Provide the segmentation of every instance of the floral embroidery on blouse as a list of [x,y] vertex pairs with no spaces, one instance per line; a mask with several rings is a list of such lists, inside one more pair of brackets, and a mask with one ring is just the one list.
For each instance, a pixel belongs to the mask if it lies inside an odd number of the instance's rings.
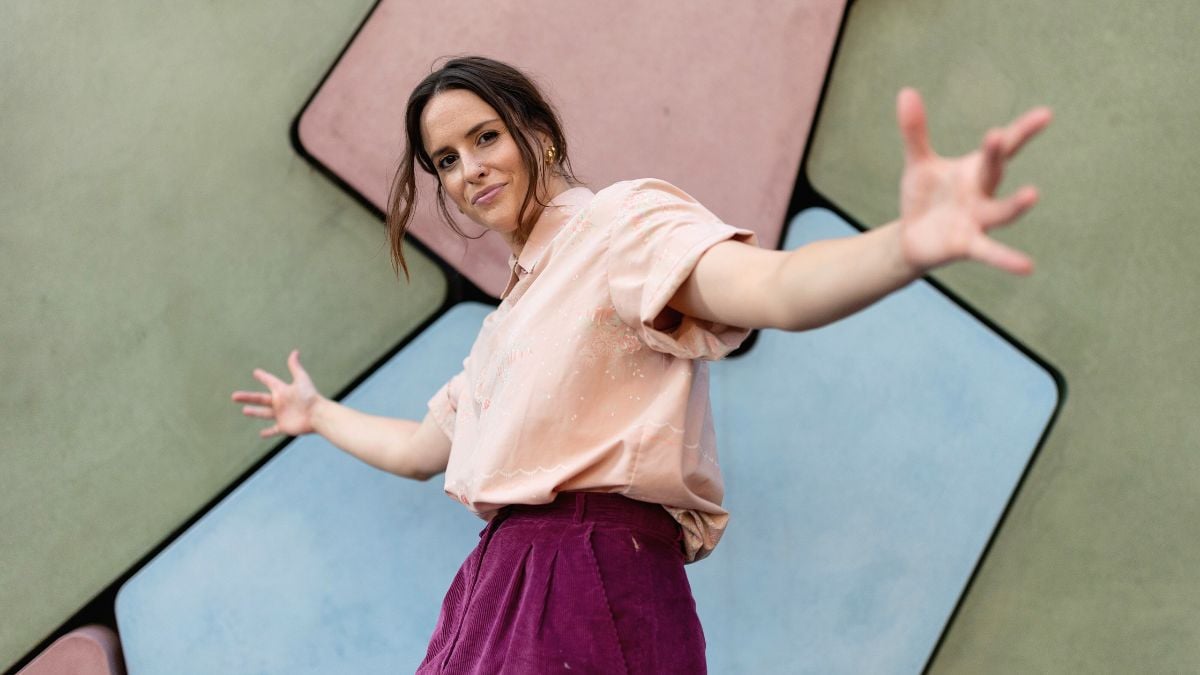
[[578,354],[582,361],[590,367],[603,362],[607,366],[606,373],[614,378],[618,375],[641,376],[640,359],[633,356],[645,348],[644,344],[638,338],[635,331],[621,320],[612,305],[595,308],[584,316],[580,332],[581,339]]
[[559,236],[562,240],[560,250],[565,250],[577,244],[581,239],[581,235],[591,230],[594,225],[592,218],[592,210],[589,204],[567,222]]
[[533,351],[530,347],[526,346],[507,350],[496,354],[495,358],[487,362],[486,369],[480,376],[473,391],[473,398],[480,413],[485,413],[491,408],[494,396],[503,396],[504,390],[512,380],[513,366]]
[[554,229],[541,229],[541,238],[511,261],[516,266],[498,307],[486,317],[463,370],[430,400],[430,411],[452,442],[445,483],[446,492],[481,516],[489,519],[506,503],[546,503],[563,491],[606,491],[660,504],[681,524],[687,561],[703,558],[717,543],[727,521],[709,397],[707,361],[722,358],[750,332],[665,312],[665,306],[708,247],[734,238],[754,245],[754,232],[727,225],[680,189],[654,178],[620,182],[596,193],[581,187],[554,198],[565,210],[546,212],[553,215],[571,214]]

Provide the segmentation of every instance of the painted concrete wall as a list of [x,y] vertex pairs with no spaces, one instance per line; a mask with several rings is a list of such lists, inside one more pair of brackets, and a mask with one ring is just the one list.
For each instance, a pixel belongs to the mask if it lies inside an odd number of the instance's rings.
[[255,435],[262,421],[242,419],[228,397],[234,388],[258,388],[250,372],[257,365],[281,372],[288,349],[299,346],[321,389],[332,395],[381,358],[441,304],[446,282],[428,258],[412,254],[414,283],[407,287],[392,278],[379,221],[296,155],[289,142],[289,124],[371,4],[360,0],[300,6],[287,2],[167,4],[148,2],[8,3],[0,31],[0,288],[4,288],[0,341],[0,609],[0,667],[14,663],[276,445]]
[[[0,606],[0,665],[12,663],[262,456],[273,444],[256,440],[226,398],[258,364],[280,369],[286,349],[299,345],[318,383],[331,393],[348,383],[435,310],[445,290],[434,264],[413,252],[414,285],[398,286],[390,277],[378,222],[298,158],[287,143],[287,126],[372,3],[297,4],[275,1],[165,7],[145,2],[61,7],[25,2],[7,8],[0,30],[4,64],[0,87],[0,283],[6,292],[0,332],[4,437],[0,444]],[[1069,382],[1066,405],[933,666],[934,672],[1187,672],[1199,664],[1200,548],[1192,534],[1200,514],[1195,405],[1200,359],[1193,347],[1200,233],[1194,226],[1200,108],[1190,77],[1200,60],[1193,36],[1200,10],[1186,2],[980,2],[856,0],[848,20],[806,171],[817,189],[865,224],[893,218],[901,151],[892,116],[896,89],[912,83],[926,94],[936,148],[955,153],[970,149],[985,129],[1039,102],[1055,106],[1058,120],[1017,162],[1005,188],[1036,181],[1045,197],[1033,215],[997,237],[1033,253],[1040,267],[1033,277],[1020,280],[972,265],[956,266],[933,276],[1058,367]]]
[[1033,182],[1044,197],[1030,216],[995,237],[1032,254],[1038,266],[1031,278],[1016,278],[976,265],[953,266],[932,276],[1059,368],[1067,380],[1067,401],[931,670],[936,673],[1091,672],[1194,672],[1200,663],[1200,541],[1194,535],[1200,515],[1200,418],[1195,414],[1200,388],[1200,356],[1194,338],[1200,319],[1200,231],[1195,226],[1199,194],[1200,92],[1193,86],[1200,53],[1195,37],[1200,11],[1195,3],[1046,2],[1023,0],[1002,3],[914,0],[903,3],[861,0],[852,5],[811,151],[808,173],[817,189],[867,225],[894,219],[902,154],[894,114],[894,93],[905,84],[925,93],[935,150],[957,154],[971,149],[990,125],[1004,123],[1034,104],[1050,104],[1058,115],[1052,127],[1020,154],[1000,192]]

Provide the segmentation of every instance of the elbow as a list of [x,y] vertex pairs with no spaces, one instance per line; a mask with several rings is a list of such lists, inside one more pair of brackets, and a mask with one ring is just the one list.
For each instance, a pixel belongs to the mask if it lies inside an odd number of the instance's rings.
[[427,482],[443,474],[446,470],[446,462],[437,460],[415,463],[410,465],[404,475],[410,479],[422,482]]
[[416,481],[423,482],[427,482],[437,476],[440,472],[427,467],[411,464],[404,466],[394,467],[393,473],[402,477]]
[[791,332],[801,332],[821,327],[831,322],[814,315],[812,308],[785,293],[779,293],[765,312],[766,319],[761,327]]
[[789,332],[801,332],[816,327],[809,322],[798,316],[788,315],[769,327]]
[[809,313],[802,311],[792,311],[786,313],[779,319],[777,324],[771,327],[790,332],[802,332],[822,327],[832,322],[832,320],[824,320],[814,317]]
[[814,316],[810,309],[804,307],[799,303],[792,303],[782,302],[780,310],[775,318],[775,328],[790,332],[801,332],[821,327],[827,323]]
[[797,332],[804,329],[798,322],[789,317],[784,317],[778,320],[773,321],[769,328],[790,332]]
[[425,471],[420,471],[418,470],[408,475],[407,477],[420,482],[428,482],[439,474],[439,472]]

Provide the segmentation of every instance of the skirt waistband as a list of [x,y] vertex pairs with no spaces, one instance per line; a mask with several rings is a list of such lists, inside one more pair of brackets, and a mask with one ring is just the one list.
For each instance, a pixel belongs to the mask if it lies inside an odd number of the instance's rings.
[[615,493],[573,492],[558,493],[554,502],[538,505],[513,504],[502,508],[498,515],[508,523],[549,520],[558,521],[607,523],[629,527],[672,540],[682,539],[678,523],[661,505],[632,499]]

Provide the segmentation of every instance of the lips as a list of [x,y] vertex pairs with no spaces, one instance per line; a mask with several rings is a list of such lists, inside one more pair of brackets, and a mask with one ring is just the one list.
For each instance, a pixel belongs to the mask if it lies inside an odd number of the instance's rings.
[[484,189],[472,198],[472,204],[486,204],[490,202],[494,195],[498,193],[500,189],[504,187],[505,184],[498,184]]

